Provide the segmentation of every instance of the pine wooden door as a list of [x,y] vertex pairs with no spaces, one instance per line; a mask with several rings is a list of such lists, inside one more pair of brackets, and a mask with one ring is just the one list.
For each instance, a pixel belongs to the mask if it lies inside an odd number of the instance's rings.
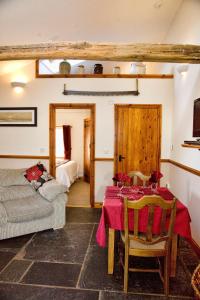
[[143,174],[148,175],[154,170],[160,170],[160,155],[161,133],[161,105],[116,105],[115,108],[115,167],[115,173],[118,172],[141,171]]
[[87,118],[88,119],[84,119],[84,180],[89,183],[90,181],[90,149],[91,131],[91,120]]

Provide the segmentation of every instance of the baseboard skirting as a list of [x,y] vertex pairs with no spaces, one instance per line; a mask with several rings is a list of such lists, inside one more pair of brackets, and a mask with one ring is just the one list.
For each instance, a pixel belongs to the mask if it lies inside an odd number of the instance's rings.
[[103,203],[101,202],[95,202],[94,204],[94,208],[102,208]]

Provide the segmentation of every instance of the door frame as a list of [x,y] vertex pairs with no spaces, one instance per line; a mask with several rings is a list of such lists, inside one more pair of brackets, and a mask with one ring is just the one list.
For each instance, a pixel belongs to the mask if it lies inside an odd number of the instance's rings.
[[[86,129],[85,125],[86,127],[85,123],[88,122],[90,122],[89,125],[90,126],[91,126],[90,118],[86,117],[88,118],[84,118],[83,120],[84,126],[84,134],[83,149],[83,162],[84,172],[83,177],[86,182],[88,182],[85,175],[85,156],[86,152],[85,148],[86,134]],[[91,136],[91,131],[90,133],[90,138]]]
[[86,104],[78,103],[74,104],[68,103],[50,103],[49,106],[49,166],[50,174],[55,177],[55,165],[56,167],[55,160],[56,138],[56,110],[59,109],[89,109],[90,111],[91,125],[91,132],[90,153],[90,203],[91,207],[94,207],[94,192],[95,164],[94,165],[95,158],[95,117],[96,105],[94,104]]
[[118,144],[118,137],[117,132],[118,134],[118,112],[119,108],[157,108],[159,112],[159,117],[158,119],[159,125],[158,127],[160,131],[159,134],[158,149],[159,155],[157,163],[160,172],[160,166],[161,148],[161,141],[162,123],[162,104],[115,104],[114,114],[115,124],[115,133],[114,152],[114,174],[118,173],[117,172],[118,152],[117,154]]

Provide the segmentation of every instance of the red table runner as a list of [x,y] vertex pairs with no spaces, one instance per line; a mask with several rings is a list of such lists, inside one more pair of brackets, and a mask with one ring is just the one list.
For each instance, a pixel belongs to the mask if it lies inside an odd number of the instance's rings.
[[[119,230],[123,230],[124,224],[124,216],[123,197],[128,197],[129,199],[136,200],[140,199],[143,195],[151,195],[156,194],[161,196],[166,200],[172,200],[174,196],[167,188],[159,188],[153,192],[150,188],[144,188],[135,186],[133,187],[125,187],[121,190],[116,186],[110,186],[106,188],[104,203],[102,209],[102,213],[96,236],[97,243],[102,247],[106,247],[106,226],[113,229]],[[175,222],[174,227],[174,232],[186,238],[191,239],[190,221],[191,221],[187,207],[181,202],[177,199],[177,209]],[[147,215],[147,210],[143,209],[140,216],[139,230],[143,233],[146,229]],[[158,226],[161,215],[161,210],[158,209],[155,213],[154,227],[153,230],[155,233],[159,230]]]

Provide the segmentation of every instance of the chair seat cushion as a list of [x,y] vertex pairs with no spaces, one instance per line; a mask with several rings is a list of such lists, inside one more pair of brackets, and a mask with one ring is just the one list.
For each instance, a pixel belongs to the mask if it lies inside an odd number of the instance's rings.
[[21,222],[27,221],[31,221],[45,217],[47,217],[51,215],[54,211],[54,209],[52,205],[41,197],[38,193],[35,193],[35,195],[27,197],[22,198],[18,198],[14,200],[10,200],[2,203],[4,206],[7,214],[8,222],[16,223]]
[[22,198],[32,196],[36,194],[36,191],[31,187],[33,186],[27,185],[22,185],[16,186],[12,185],[14,186],[2,187],[0,185],[0,202],[8,201],[9,200],[13,200],[17,198]]
[[[154,244],[144,244],[138,241],[134,240],[130,240],[130,248],[134,249],[151,250],[163,250],[165,249],[166,241],[162,241],[158,243]],[[121,232],[121,236],[123,243],[125,240],[124,232]],[[143,238],[144,240],[144,235],[140,235],[141,239]],[[156,238],[151,239],[154,241]]]

